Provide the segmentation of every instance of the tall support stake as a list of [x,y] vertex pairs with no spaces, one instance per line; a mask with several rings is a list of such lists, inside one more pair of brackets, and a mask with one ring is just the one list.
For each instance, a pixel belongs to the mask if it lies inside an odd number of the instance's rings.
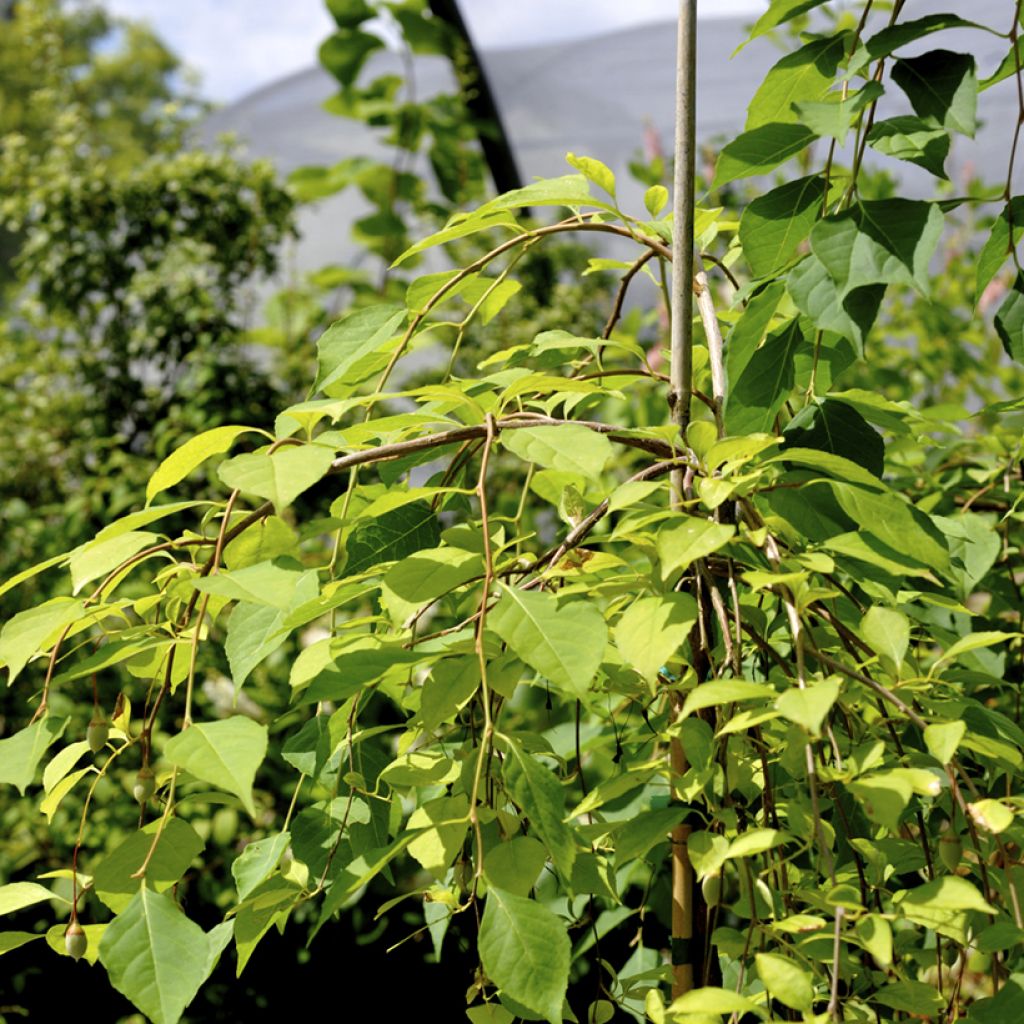
[[[674,179],[670,397],[671,414],[680,431],[680,443],[685,444],[685,434],[689,423],[692,387],[694,244],[695,121],[696,101],[696,0],[680,0],[677,53]],[[689,823],[683,823],[672,831],[672,935],[673,999],[694,987],[693,926],[694,877],[688,854]],[[671,740],[670,771],[675,786],[687,769],[687,758],[680,739]],[[681,470],[673,474],[674,502],[678,508],[683,498],[684,478]],[[674,698],[673,709],[678,714],[679,702]]]
[[483,153],[498,194],[521,188],[522,182],[516,160],[480,58],[461,13],[457,0],[428,0],[428,5],[433,15],[446,23],[458,38],[464,51],[465,61],[453,60],[452,65],[466,106],[474,120]]

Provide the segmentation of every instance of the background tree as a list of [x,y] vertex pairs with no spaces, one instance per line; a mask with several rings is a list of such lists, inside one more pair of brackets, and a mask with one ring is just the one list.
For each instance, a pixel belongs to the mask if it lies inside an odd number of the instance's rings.
[[5,316],[0,324],[3,443],[0,447],[0,495],[10,532],[0,563],[9,570],[28,554],[56,550],[95,529],[106,515],[137,502],[146,472],[139,453],[168,448],[192,431],[226,420],[259,416],[281,393],[244,343],[251,310],[243,285],[275,271],[282,242],[291,230],[292,201],[266,163],[246,163],[227,150],[216,153],[181,152],[185,132],[204,107],[182,80],[180,64],[146,28],[110,18],[100,7],[25,0],[4,27],[0,67],[10,65],[2,80],[4,133],[0,141],[0,217],[7,230]]

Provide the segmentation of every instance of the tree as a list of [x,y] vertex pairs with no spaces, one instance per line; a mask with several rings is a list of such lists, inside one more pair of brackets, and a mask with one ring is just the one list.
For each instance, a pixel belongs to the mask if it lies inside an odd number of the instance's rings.
[[[522,253],[566,233],[613,235],[623,246],[621,297],[640,273],[683,265],[692,240],[674,235],[665,187],[651,185],[644,215],[619,209],[612,172],[595,160],[571,157],[574,173],[501,195],[415,244],[395,261],[475,235],[491,247],[476,261],[412,281],[404,300],[353,308],[320,338],[314,396],[281,411],[270,430],[229,425],[201,433],[164,459],[149,479],[146,507],[112,522],[95,540],[7,581],[9,590],[46,571],[69,572],[73,593],[18,612],[0,631],[0,658],[33,719],[0,743],[0,778],[27,791],[44,759],[42,810],[75,841],[60,878],[70,923],[52,926],[50,945],[99,959],[113,985],[154,1021],[177,1021],[230,943],[240,972],[273,924],[316,936],[335,917],[386,893],[385,917],[413,904],[442,964],[465,943],[478,966],[467,978],[471,1021],[647,1018],[653,1021],[788,1019],[1010,1019],[1021,996],[1020,777],[1019,400],[989,401],[978,421],[846,385],[849,373],[869,373],[884,322],[936,287],[931,272],[948,219],[969,203],[991,202],[998,213],[975,261],[977,297],[1019,257],[1012,153],[1002,191],[939,201],[878,194],[863,167],[866,148],[945,174],[935,154],[974,130],[978,92],[1019,72],[1018,4],[1002,67],[981,82],[971,53],[903,51],[945,27],[977,28],[950,14],[878,22],[868,1],[858,22],[823,20],[775,65],[751,102],[746,130],[720,153],[712,189],[764,175],[811,150],[797,180],[769,186],[741,212],[697,206],[695,274],[678,289],[670,379],[652,366],[660,343],[624,325],[617,300],[600,338],[551,329],[490,356],[476,373],[392,393],[398,361],[431,343],[453,348],[470,324],[500,318]],[[214,807],[226,800],[251,820],[247,846],[229,864],[202,854]],[[159,533],[189,500],[189,475],[220,457],[221,499],[193,509],[193,528]],[[995,313],[994,330],[1010,355],[1020,355],[1020,276]],[[754,39],[824,4],[776,0],[751,31]],[[41,907],[53,893],[29,878],[0,889],[10,908]],[[219,924],[197,925],[199,893],[229,913]],[[877,121],[881,92],[905,99],[907,113]],[[672,902],[696,904],[691,937],[671,915]],[[687,161],[679,160],[678,219],[687,220]],[[539,227],[518,216],[527,207],[566,214]],[[206,683],[225,667],[231,676],[226,703]],[[117,840],[96,821],[102,814],[122,822]],[[698,319],[678,315],[692,286]],[[36,938],[8,932],[7,948]]]
[[267,162],[245,163],[227,148],[217,153],[180,152],[185,130],[201,108],[190,94],[171,85],[180,65],[145,28],[111,19],[97,7],[32,0],[19,4],[0,51],[0,65],[19,69],[3,79],[3,134],[0,143],[0,212],[11,254],[4,320],[0,324],[3,384],[0,412],[6,429],[0,456],[0,497],[8,513],[8,540],[0,564],[6,574],[51,544],[54,553],[88,537],[110,515],[139,501],[149,469],[140,454],[168,448],[208,425],[257,415],[284,396],[242,346],[249,317],[242,285],[276,269],[281,242],[292,230],[292,200]]

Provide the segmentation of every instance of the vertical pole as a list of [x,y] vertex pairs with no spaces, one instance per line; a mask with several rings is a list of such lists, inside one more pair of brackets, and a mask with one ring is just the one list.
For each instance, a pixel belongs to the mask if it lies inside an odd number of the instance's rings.
[[[677,98],[675,124],[672,293],[670,391],[671,416],[680,429],[680,443],[685,445],[685,433],[689,423],[692,391],[692,352],[694,248],[695,109],[696,105],[696,0],[680,0],[676,79]],[[694,959],[692,951],[694,878],[687,847],[690,828],[685,822],[672,831],[672,937],[673,999],[694,987]],[[670,770],[674,787],[688,767],[686,753],[677,737],[670,742]],[[684,475],[680,469],[673,474],[674,502],[678,508],[683,498]],[[679,701],[673,699],[673,709],[678,713]]]
[[696,0],[680,0],[677,50],[674,173],[672,293],[670,395],[673,419],[684,430],[688,427],[692,389],[692,337],[694,254],[693,247],[694,217],[696,75]]
[[514,154],[481,60],[460,11],[457,0],[428,0],[428,5],[433,15],[447,24],[460,41],[466,58],[465,62],[452,59],[452,68],[467,108],[474,120],[483,153],[498,194],[521,188],[522,182]]

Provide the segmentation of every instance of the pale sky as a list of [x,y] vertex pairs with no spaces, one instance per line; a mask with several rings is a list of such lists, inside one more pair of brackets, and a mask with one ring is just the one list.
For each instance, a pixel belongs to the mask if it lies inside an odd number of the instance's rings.
[[[322,0],[106,0],[108,8],[117,14],[150,22],[169,46],[201,75],[204,95],[217,102],[228,102],[272,81],[315,64],[318,46],[333,28]],[[462,0],[460,7],[477,44],[484,48],[569,39],[675,17],[679,0]],[[765,8],[765,0],[698,0],[701,17],[755,15]]]

